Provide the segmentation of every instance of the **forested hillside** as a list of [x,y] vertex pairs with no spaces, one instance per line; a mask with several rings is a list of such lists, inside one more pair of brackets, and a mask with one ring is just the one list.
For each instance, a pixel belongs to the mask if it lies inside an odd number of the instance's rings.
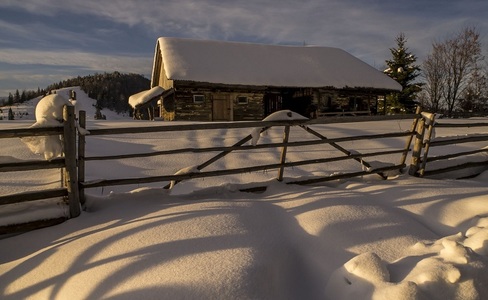
[[33,98],[47,94],[52,90],[69,87],[79,86],[91,98],[96,99],[98,108],[103,109],[109,109],[119,113],[131,111],[128,103],[128,99],[131,95],[150,88],[150,80],[139,74],[125,74],[117,72],[109,73],[97,74],[69,79],[52,84],[43,89],[38,88],[37,91],[25,91],[20,92],[17,90],[14,94],[10,93],[7,100],[1,101],[6,105],[11,105],[29,100]]
[[60,88],[75,86],[80,86],[82,90],[86,92],[89,97],[97,100],[97,106],[101,109],[108,109],[118,112],[116,113],[126,112],[130,110],[128,103],[128,99],[131,95],[150,88],[150,80],[138,74],[124,74],[118,72],[98,74],[82,77],[78,76],[78,77],[66,80],[59,83],[48,86],[47,91]]

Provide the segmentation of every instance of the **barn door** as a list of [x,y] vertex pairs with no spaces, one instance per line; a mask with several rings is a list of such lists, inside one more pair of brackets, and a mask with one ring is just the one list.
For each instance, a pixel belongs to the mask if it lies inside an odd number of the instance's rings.
[[213,121],[232,121],[232,107],[229,95],[215,95],[213,101],[213,109],[212,107],[213,113]]

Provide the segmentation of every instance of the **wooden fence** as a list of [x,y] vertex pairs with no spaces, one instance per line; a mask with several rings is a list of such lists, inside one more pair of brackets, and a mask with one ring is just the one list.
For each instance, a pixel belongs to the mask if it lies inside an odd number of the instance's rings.
[[60,176],[61,187],[59,188],[25,192],[5,195],[0,195],[0,206],[12,204],[53,198],[64,197],[69,205],[69,216],[46,220],[39,220],[27,223],[23,223],[4,226],[0,226],[0,234],[24,231],[32,229],[56,224],[64,221],[68,218],[73,218],[79,216],[81,211],[80,207],[78,182],[77,178],[76,147],[76,135],[77,137],[75,114],[73,106],[65,106],[63,113],[63,124],[59,127],[33,128],[0,130],[0,139],[9,138],[18,138],[38,136],[61,135],[63,142],[64,156],[50,160],[34,160],[18,162],[4,163],[0,163],[0,172],[28,171],[50,169],[61,169]]
[[[450,164],[444,167],[427,169],[428,163],[447,161],[481,153],[488,153],[488,147],[473,150],[454,152],[452,145],[464,144],[488,141],[488,134],[479,134],[481,133],[459,135],[445,136],[441,138],[434,138],[433,131],[437,128],[475,128],[488,127],[488,122],[473,122],[451,123],[447,121],[436,122],[436,114],[426,113],[422,113],[422,117],[418,123],[416,131],[417,132],[412,155],[412,161],[409,170],[409,174],[420,177],[437,175],[449,172],[476,167],[483,171],[483,166],[488,167],[488,155],[486,160],[476,161],[467,161],[459,160],[459,163]],[[449,154],[431,156],[430,149],[434,147],[449,147]],[[478,175],[474,172],[471,176]]]
[[[424,176],[472,166],[468,163],[443,170],[426,170],[426,162],[473,154],[488,151],[484,149],[468,151],[441,156],[429,157],[429,148],[457,143],[488,140],[488,135],[477,135],[449,140],[431,140],[433,126],[466,126],[475,127],[488,126],[487,123],[456,124],[436,123],[433,114],[420,114],[420,109],[412,115],[379,116],[331,117],[308,120],[211,123],[118,128],[106,129],[89,129],[89,135],[81,135],[77,134],[74,112],[72,107],[66,107],[64,111],[64,123],[62,127],[54,128],[36,128],[0,130],[0,138],[18,138],[45,135],[63,135],[65,156],[47,161],[28,161],[0,164],[0,172],[23,171],[58,168],[64,170],[64,183],[60,188],[0,196],[0,205],[5,205],[22,202],[59,197],[66,197],[69,207],[69,218],[77,217],[81,212],[81,208],[85,202],[85,191],[90,188],[160,182],[173,182],[164,186],[169,189],[175,184],[185,180],[262,171],[276,170],[276,179],[291,184],[309,184],[373,174],[386,178],[389,171],[406,169],[406,161],[412,141],[414,144],[409,174],[417,176]],[[119,155],[86,156],[86,140],[92,137],[127,134],[155,133],[228,129],[259,128],[262,132],[274,127],[283,128],[283,139],[279,142],[250,145],[252,134],[247,135],[230,146],[215,145],[211,147],[193,148],[179,148],[143,153],[135,153]],[[86,181],[86,162],[97,161],[119,160],[185,153],[215,153],[213,157],[199,163],[192,172],[186,172],[134,178],[103,178]],[[356,122],[368,122],[409,119],[413,122],[409,131],[328,138],[312,128],[316,125]],[[255,166],[218,170],[205,171],[204,169],[233,152],[260,149],[275,149],[279,148],[281,154],[278,160]],[[352,159],[361,165],[360,171],[349,172],[305,179],[285,178],[285,169],[293,167],[338,162]],[[405,138],[404,146],[394,149],[362,153],[344,148],[341,143],[357,141],[389,138]],[[287,161],[288,150],[293,147],[315,146],[330,145],[340,154],[332,157],[320,157],[299,161]],[[18,231],[24,231],[64,221],[66,218],[57,220],[41,220],[37,222],[0,227],[0,234]],[[368,159],[374,157],[382,157],[388,155],[398,155],[397,163],[373,164],[368,163]],[[292,125],[303,130],[303,136],[311,135],[314,139],[294,139],[290,142],[290,129]],[[78,117],[80,127],[86,128],[85,112],[81,111]],[[256,186],[242,191],[257,191],[265,189],[265,186]]]
[[[406,167],[405,163],[419,115],[383,116],[366,116],[330,118],[323,118],[310,120],[215,123],[194,124],[186,125],[171,125],[140,128],[136,127],[107,129],[89,129],[90,134],[86,136],[80,136],[80,145],[85,145],[85,139],[102,135],[109,135],[174,132],[245,128],[261,128],[262,132],[274,127],[283,127],[283,138],[281,142],[255,145],[247,144],[252,138],[251,133],[231,146],[217,146],[205,148],[177,148],[169,150],[130,154],[106,156],[86,156],[83,146],[79,148],[78,162],[79,166],[78,171],[81,203],[84,203],[85,190],[91,188],[121,185],[138,184],[170,181],[174,184],[184,180],[244,173],[277,169],[276,180],[283,181],[285,168],[316,164],[323,164],[346,160],[354,160],[363,166],[361,171],[332,175],[324,177],[302,180],[286,180],[287,184],[308,184],[366,175],[371,174],[377,174],[386,179],[385,172],[393,170],[401,170]],[[189,153],[209,153],[212,152],[220,152],[213,157],[200,163],[194,168],[194,172],[187,172],[179,174],[165,174],[135,178],[85,180],[85,162],[92,161],[129,159],[162,155]],[[407,119],[414,120],[410,131],[358,136],[351,136],[336,138],[329,138],[312,129],[313,125],[338,123],[394,120]],[[204,169],[222,158],[235,151],[280,148],[281,152],[279,161],[261,165],[222,170],[204,171]],[[346,142],[377,139],[394,138],[403,137],[408,140],[403,148],[364,153],[345,149],[340,143]],[[291,162],[287,161],[287,150],[292,147],[300,147],[314,145],[327,145],[331,146],[340,152],[339,156]],[[384,164],[379,167],[374,167],[368,163],[368,158],[393,154],[399,154],[398,164]],[[289,141],[290,129],[293,125],[301,128],[315,139]],[[261,190],[265,187],[256,187],[245,191]],[[80,118],[82,128],[85,122]],[[170,183],[164,188],[171,188]]]

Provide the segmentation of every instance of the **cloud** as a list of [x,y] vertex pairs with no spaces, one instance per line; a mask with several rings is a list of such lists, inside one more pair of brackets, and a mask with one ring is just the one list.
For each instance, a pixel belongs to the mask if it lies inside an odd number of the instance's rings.
[[[304,41],[309,44],[340,47],[346,49],[361,49],[365,47],[369,53],[374,53],[373,48],[383,48],[387,51],[397,33],[406,32],[412,43],[416,43],[415,48],[427,49],[435,38],[457,30],[471,16],[487,9],[488,5],[485,0],[449,1],[434,0],[427,3],[418,0],[398,2],[394,1],[364,0],[360,2],[353,0],[314,0],[298,1],[284,0],[279,2],[268,0],[232,0],[228,1],[212,0],[201,1],[189,0],[115,0],[109,1],[87,0],[82,1],[64,0],[3,0],[0,6],[13,7],[35,13],[53,15],[57,14],[90,15],[128,26],[142,26],[156,35],[195,37],[211,39],[237,40],[243,38],[273,43],[295,43]],[[487,29],[488,21],[481,21],[480,26]]]
[[149,74],[152,67],[152,57],[138,56],[106,55],[85,52],[73,51],[42,51],[30,50],[8,49],[3,49],[0,53],[0,62],[13,64],[26,65],[30,64],[33,65],[60,66],[67,66],[78,67],[86,70],[99,71],[115,71],[128,72],[142,74]]
[[8,48],[0,51],[0,62],[68,66],[96,72],[115,70],[149,75],[152,64],[152,51],[158,36],[169,36],[282,44],[309,44],[342,48],[373,66],[381,69],[386,59],[392,58],[388,48],[395,47],[395,37],[401,32],[406,34],[408,47],[419,59],[419,64],[430,50],[433,41],[441,39],[460,30],[466,25],[475,26],[486,36],[488,29],[488,19],[484,15],[488,8],[487,0],[434,0],[426,2],[419,0],[406,1],[356,0],[283,0],[278,2],[273,0],[121,0],[102,1],[95,0],[1,0],[0,10],[19,13],[23,17],[4,21],[0,20],[0,46]]
[[97,73],[117,71],[125,73],[134,73],[143,75],[149,77],[152,66],[152,57],[139,56],[105,55],[75,51],[44,51],[9,49],[3,49],[0,53],[0,63],[2,66],[0,73],[0,80],[1,84],[0,93],[0,98],[7,96],[9,92],[13,92],[17,89],[22,90],[33,90],[38,88],[36,87],[44,88],[50,84],[70,78]]
[[27,24],[17,24],[0,20],[0,29],[3,33],[3,37],[0,42],[0,44],[6,44],[6,47],[11,47],[15,46],[23,48],[49,48],[62,46],[63,47],[69,46],[74,48],[89,44],[99,44],[103,42],[103,40],[87,33],[81,32],[75,32],[58,27],[49,26],[39,21],[35,21]]
[[[66,74],[61,70],[48,73],[45,72],[39,73],[39,71],[16,71],[15,73],[9,72],[0,72],[0,79],[2,82],[2,86],[4,88],[0,91],[0,95],[8,95],[9,92],[12,93],[17,89],[22,90],[33,90],[38,88],[36,87],[44,88],[48,85],[65,79],[68,77],[75,77],[75,74]],[[37,83],[45,83],[42,85],[36,86],[32,85]]]

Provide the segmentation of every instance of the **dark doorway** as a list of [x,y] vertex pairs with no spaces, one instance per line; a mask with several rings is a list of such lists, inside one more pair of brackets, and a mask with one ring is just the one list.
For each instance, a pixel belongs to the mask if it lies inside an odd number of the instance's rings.
[[274,112],[278,111],[282,109],[282,96],[279,94],[265,94],[263,98],[264,102],[264,115],[267,116]]
[[297,113],[301,115],[309,117],[308,116],[309,112],[309,108],[312,103],[312,97],[310,96],[301,96],[297,97],[287,97],[283,99],[283,109],[288,109]]

